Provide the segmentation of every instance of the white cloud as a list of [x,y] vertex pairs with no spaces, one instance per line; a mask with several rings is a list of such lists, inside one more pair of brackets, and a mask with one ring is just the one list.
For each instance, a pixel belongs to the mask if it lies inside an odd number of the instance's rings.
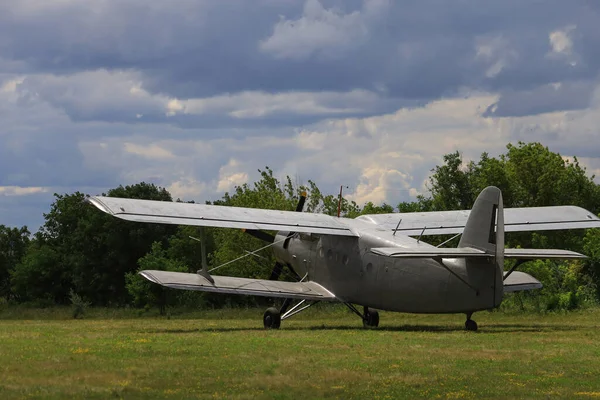
[[169,159],[175,157],[172,153],[156,144],[144,145],[137,144],[128,142],[125,142],[124,145],[125,151],[139,156],[151,159]]
[[173,199],[180,199],[184,201],[191,201],[189,200],[201,201],[205,198],[208,191],[208,186],[206,183],[197,181],[196,179],[187,177],[176,181],[167,186],[167,190],[171,193]]
[[0,186],[0,195],[9,196],[25,196],[35,194],[48,192],[49,188],[45,187],[30,187],[8,186]]
[[573,42],[570,36],[572,31],[576,29],[576,25],[569,25],[563,29],[555,30],[549,34],[549,40],[552,52],[556,53],[569,54],[572,52]]
[[16,92],[18,85],[19,85],[24,82],[24,77],[18,77],[20,78],[16,78],[8,80],[4,82],[0,85],[0,92],[8,93],[12,93]]
[[551,32],[549,33],[549,42],[551,49],[547,54],[547,58],[561,58],[567,61],[572,66],[577,66],[579,57],[573,52],[573,43],[572,34],[578,26],[574,25],[569,25],[565,27]]
[[217,186],[217,192],[223,192],[230,191],[236,187],[248,182],[249,177],[247,173],[243,171],[243,167],[240,162],[234,159],[230,159],[228,164],[220,168],[219,173],[219,180]]
[[294,20],[283,18],[274,26],[272,35],[266,39],[260,42],[259,48],[264,52],[271,54],[277,58],[304,59],[316,54],[321,57],[330,58],[339,57],[348,51],[361,45],[367,40],[369,33],[369,19],[382,14],[388,3],[384,1],[365,1],[362,10],[345,13],[334,8],[327,9],[317,0],[307,0],[305,4],[302,17]]
[[347,195],[346,198],[354,201],[361,206],[370,201],[376,204],[380,204],[393,198],[404,197],[410,192],[410,184],[412,177],[396,169],[390,169],[378,167],[365,167],[362,172],[359,183],[353,193]]
[[215,96],[210,98],[179,100],[171,100],[169,107],[170,116],[179,113],[203,115],[208,114],[226,114],[234,118],[241,119],[259,118],[278,113],[285,113],[301,115],[351,114],[371,109],[383,100],[375,93],[363,90],[353,90],[343,93],[322,91],[318,92],[296,92],[268,93],[255,91]]
[[494,78],[507,67],[514,63],[518,58],[518,54],[507,39],[501,35],[495,35],[491,36],[484,36],[476,38],[475,48],[476,52],[475,58],[487,64],[487,68],[484,75],[488,78]]

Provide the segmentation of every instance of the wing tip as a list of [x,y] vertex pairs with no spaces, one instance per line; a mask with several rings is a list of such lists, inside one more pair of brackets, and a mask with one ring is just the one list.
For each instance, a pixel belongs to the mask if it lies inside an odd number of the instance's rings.
[[103,212],[108,213],[106,214],[114,215],[114,212],[103,202],[96,196],[90,196],[85,199],[85,201],[91,204]]

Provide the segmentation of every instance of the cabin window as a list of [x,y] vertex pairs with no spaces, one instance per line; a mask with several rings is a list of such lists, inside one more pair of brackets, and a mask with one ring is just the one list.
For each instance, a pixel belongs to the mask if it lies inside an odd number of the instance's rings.
[[349,258],[345,253],[342,258],[342,260],[343,264],[347,265],[349,262]]
[[330,248],[327,252],[327,258],[331,260],[333,257],[333,252]]
[[324,253],[324,249],[321,247],[319,250],[319,255],[322,259],[323,258],[325,254]]

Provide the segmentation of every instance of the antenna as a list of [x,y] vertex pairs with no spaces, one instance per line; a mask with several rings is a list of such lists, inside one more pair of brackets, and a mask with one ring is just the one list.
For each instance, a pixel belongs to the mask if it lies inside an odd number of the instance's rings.
[[[337,217],[339,218],[341,214],[342,197],[343,185],[341,185],[340,188],[340,190],[338,204]],[[346,188],[349,188],[347,185]]]

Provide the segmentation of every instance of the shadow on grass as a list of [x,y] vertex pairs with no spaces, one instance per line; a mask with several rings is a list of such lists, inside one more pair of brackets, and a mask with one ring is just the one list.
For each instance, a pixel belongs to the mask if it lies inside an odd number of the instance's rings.
[[[382,326],[375,329],[366,329],[360,326],[348,325],[321,325],[317,326],[298,327],[294,326],[288,327],[283,326],[280,331],[362,331],[385,332],[449,332],[466,331],[462,325],[411,325],[389,326]],[[520,332],[545,332],[572,331],[589,329],[589,326],[565,325],[556,325],[534,324],[529,325],[521,324],[495,324],[482,326],[473,334],[498,333],[505,332],[509,333]],[[266,331],[261,327],[202,327],[191,329],[166,329],[144,330],[143,333],[158,334],[182,334],[212,332],[226,333],[231,332],[260,331]]]

